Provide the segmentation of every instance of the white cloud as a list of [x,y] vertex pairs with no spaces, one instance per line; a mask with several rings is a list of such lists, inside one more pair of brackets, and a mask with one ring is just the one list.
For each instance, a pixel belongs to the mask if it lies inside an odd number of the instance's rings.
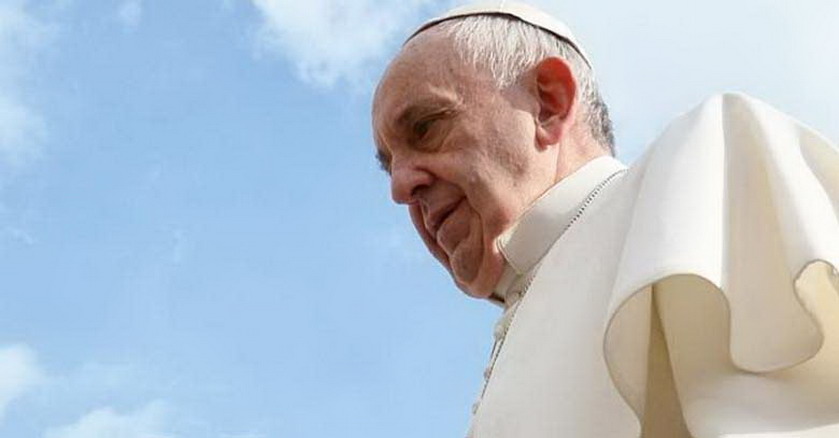
[[135,411],[122,414],[110,407],[106,407],[93,410],[79,418],[75,423],[47,430],[43,438],[175,438],[173,434],[164,431],[168,418],[169,410],[164,402],[154,401]]
[[143,5],[141,0],[125,0],[119,7],[117,14],[118,21],[128,30],[133,30],[140,24],[143,14]]
[[43,376],[36,359],[34,352],[28,347],[22,345],[0,348],[0,418],[1,420],[9,404],[35,387],[42,382]]
[[39,114],[25,103],[23,90],[25,90],[24,82],[34,57],[49,39],[51,32],[49,26],[35,18],[29,11],[29,3],[25,0],[6,0],[0,3],[0,164],[9,169],[17,169],[30,162],[40,154],[40,145],[46,133],[45,125]]
[[321,87],[330,87],[342,80],[352,85],[358,85],[365,81],[390,48],[399,46],[402,40],[421,20],[420,13],[426,5],[432,4],[435,0],[406,0],[398,2],[375,0],[344,1],[340,0],[250,0],[262,15],[262,23],[257,38],[259,48],[281,54],[294,64],[300,77],[306,82]]

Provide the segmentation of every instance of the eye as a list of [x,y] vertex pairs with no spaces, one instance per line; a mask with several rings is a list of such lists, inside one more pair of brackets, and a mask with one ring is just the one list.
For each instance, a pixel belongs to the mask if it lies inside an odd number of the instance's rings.
[[413,126],[413,133],[416,139],[423,139],[431,128],[432,124],[436,121],[436,118],[427,118],[417,121]]

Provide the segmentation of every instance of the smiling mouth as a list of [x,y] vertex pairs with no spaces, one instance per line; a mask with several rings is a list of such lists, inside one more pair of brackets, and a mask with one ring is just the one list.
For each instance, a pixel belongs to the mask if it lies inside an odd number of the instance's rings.
[[431,233],[434,237],[439,244],[439,238],[438,234],[446,220],[450,217],[455,210],[459,207],[463,200],[462,199],[453,203],[445,208],[434,220],[431,225]]

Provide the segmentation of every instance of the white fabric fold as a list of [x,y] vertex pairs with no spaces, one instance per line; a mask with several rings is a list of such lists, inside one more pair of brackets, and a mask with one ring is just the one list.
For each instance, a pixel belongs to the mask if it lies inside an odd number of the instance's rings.
[[[715,96],[674,122],[624,176],[607,186],[576,224],[559,237],[547,253],[528,293],[521,299],[473,424],[474,437],[638,437],[646,422],[657,421],[648,411],[648,387],[674,385],[683,418],[692,436],[699,438],[744,437],[833,437],[839,420],[839,281],[835,269],[839,264],[839,151],[814,131],[763,103],[738,93]],[[657,382],[662,376],[648,374],[654,305],[660,315],[661,327],[672,372],[672,382]],[[676,438],[676,432],[644,438]]]
[[[819,385],[814,373],[792,372],[782,378],[777,373],[816,358],[829,335],[835,345],[839,338],[836,280],[831,280],[839,260],[839,152],[812,130],[759,101],[737,94],[716,96],[672,124],[624,179],[622,189],[635,195],[615,277],[604,340],[604,354],[615,384],[641,419],[645,381],[629,362],[646,353],[647,341],[618,333],[626,327],[644,326],[649,319],[649,291],[654,287],[684,417],[694,435],[716,437],[744,426],[748,432],[810,429],[822,421],[839,422],[839,368],[818,370],[819,376],[830,380]],[[817,366],[828,367],[839,362],[833,351],[826,351]],[[815,411],[828,412],[829,421]]]

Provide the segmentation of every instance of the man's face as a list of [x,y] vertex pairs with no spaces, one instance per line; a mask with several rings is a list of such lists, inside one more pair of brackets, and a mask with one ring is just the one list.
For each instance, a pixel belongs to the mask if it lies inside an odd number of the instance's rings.
[[380,83],[373,103],[373,122],[379,157],[391,176],[392,196],[395,202],[408,205],[415,227],[432,253],[450,272],[458,286],[473,297],[486,297],[491,294],[503,271],[504,262],[495,244],[496,238],[521,215],[525,208],[552,184],[556,169],[554,152],[537,147],[535,133],[539,103],[522,87],[499,91],[490,76],[459,60],[444,34],[426,31],[410,42],[393,62]]

